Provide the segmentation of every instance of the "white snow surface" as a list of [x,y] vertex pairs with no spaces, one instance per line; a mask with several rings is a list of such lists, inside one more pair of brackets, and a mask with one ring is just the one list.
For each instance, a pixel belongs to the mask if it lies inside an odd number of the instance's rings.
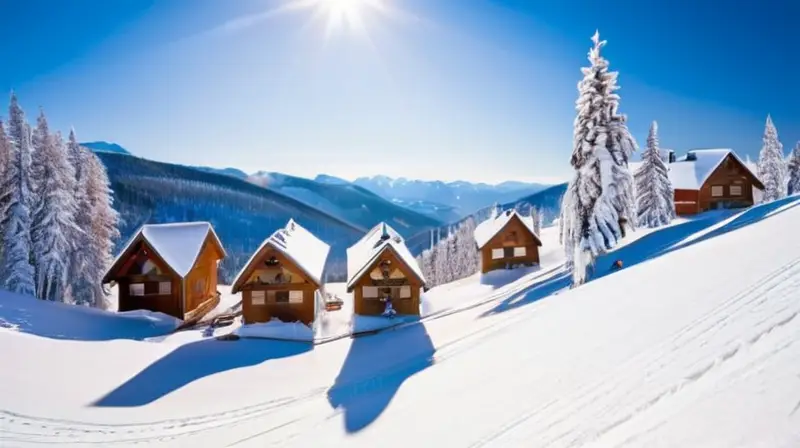
[[254,259],[265,246],[269,245],[292,261],[310,277],[317,285],[321,285],[325,264],[331,247],[292,219],[290,219],[285,227],[276,231],[265,240],[244,265],[231,284],[236,285],[243,280],[242,277]]
[[175,272],[179,276],[184,277],[189,273],[196,262],[205,241],[209,234],[223,247],[211,224],[207,222],[183,222],[181,223],[155,224],[145,224],[137,231],[120,252],[112,264],[112,267],[125,254],[137,237],[141,234],[150,245]]
[[[0,369],[0,446],[151,446],[322,447],[492,446],[501,447],[794,447],[800,444],[800,305],[800,234],[793,231],[800,219],[800,195],[737,212],[717,210],[624,240],[625,244],[597,260],[594,277],[578,288],[568,289],[569,275],[556,265],[523,274],[514,283],[491,288],[485,281],[500,281],[500,275],[476,283],[470,278],[432,289],[426,296],[448,298],[456,307],[377,335],[339,339],[322,345],[254,339],[147,342],[131,340],[58,340],[48,335],[0,328],[0,351],[5,368]],[[29,327],[43,330],[73,318],[66,314],[46,320],[29,315]],[[0,318],[21,314],[18,302],[0,308]],[[616,258],[625,261],[624,269],[612,273],[607,268]],[[32,304],[55,309],[54,304],[27,299]]]
[[278,319],[274,319],[265,323],[243,325],[232,332],[241,337],[281,339],[281,340],[313,342],[314,338],[314,332],[310,327],[300,322],[283,322]]
[[[347,271],[348,275],[347,288],[351,287],[375,261],[386,248],[390,247],[395,250],[398,256],[425,285],[425,278],[417,261],[407,247],[401,235],[386,223],[379,223],[357,242],[347,250]],[[389,239],[380,242],[384,231],[388,234]]]
[[540,240],[539,235],[535,233],[534,218],[531,216],[522,216],[515,210],[507,210],[494,217],[490,217],[486,220],[482,222],[475,228],[474,235],[475,240],[479,249],[483,248],[495,235],[502,230],[513,217],[517,216],[536,238]]

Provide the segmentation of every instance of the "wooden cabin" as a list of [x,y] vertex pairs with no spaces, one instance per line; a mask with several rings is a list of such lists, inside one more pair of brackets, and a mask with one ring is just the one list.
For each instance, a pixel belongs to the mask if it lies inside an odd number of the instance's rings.
[[539,248],[542,244],[540,237],[536,234],[533,217],[524,217],[514,210],[506,210],[495,215],[478,225],[474,232],[477,248],[481,255],[481,270],[484,274],[497,269],[507,269],[517,266],[532,266],[539,263]]
[[201,305],[216,297],[218,281],[218,264],[227,254],[209,222],[191,222],[189,223],[151,224],[142,226],[126,245],[103,278],[103,284],[114,282],[118,285],[118,311],[147,310],[164,313],[183,320]]
[[347,250],[347,266],[348,274],[347,291],[353,293],[354,313],[359,315],[374,316],[381,315],[385,309],[385,298],[390,297],[394,309],[398,315],[407,315],[416,316],[420,315],[420,299],[421,291],[427,291],[426,281],[419,265],[407,247],[402,237],[387,224],[381,223],[374,227],[360,240]]
[[278,230],[268,237],[255,252],[233,281],[232,293],[242,292],[243,321],[247,324],[267,322],[274,318],[286,322],[301,322],[309,326],[315,321],[317,305],[321,302],[320,290],[323,285],[324,271],[330,247],[291,219],[284,228]]
[[[668,164],[669,176],[673,188],[676,214],[680,216],[691,215],[714,209],[727,208],[742,208],[752,206],[756,201],[757,196],[764,190],[764,185],[743,161],[731,149],[699,149],[690,151],[680,158],[671,157]],[[634,172],[638,173],[642,163],[636,163]]]

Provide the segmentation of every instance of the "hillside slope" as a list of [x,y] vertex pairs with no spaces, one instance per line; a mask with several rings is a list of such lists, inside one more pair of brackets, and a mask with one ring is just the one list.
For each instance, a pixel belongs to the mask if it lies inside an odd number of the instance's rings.
[[346,275],[345,250],[363,235],[364,229],[279,193],[231,176],[203,172],[193,168],[159,162],[108,152],[96,153],[106,166],[114,193],[114,206],[120,213],[123,221],[121,228],[122,237],[117,245],[118,251],[138,227],[145,223],[154,223],[203,220],[211,222],[229,255],[222,263],[220,273],[223,282],[229,281],[247,260],[264,239],[292,218],[332,246],[328,264],[334,278]]
[[[461,307],[399,330],[311,347],[305,344],[252,340],[229,342],[206,340],[185,344],[126,341],[63,341],[0,329],[0,350],[8,367],[0,371],[0,441],[19,447],[64,443],[82,446],[123,446],[146,443],[156,446],[351,446],[356,447],[455,446],[615,447],[620,446],[747,446],[792,447],[800,440],[800,302],[796,299],[800,280],[800,234],[792,230],[800,223],[800,200],[796,197],[737,213],[712,213],[645,235],[598,261],[598,278],[569,291],[567,276],[556,266],[543,266],[541,273],[501,292],[468,299],[463,286],[446,285],[433,291],[465,300]],[[610,274],[604,267],[619,256],[627,268]]]

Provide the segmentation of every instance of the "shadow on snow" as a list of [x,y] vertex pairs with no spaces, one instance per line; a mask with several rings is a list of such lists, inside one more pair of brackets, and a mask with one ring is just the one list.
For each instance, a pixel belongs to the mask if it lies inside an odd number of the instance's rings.
[[197,380],[219,373],[244,367],[254,366],[270,360],[293,356],[312,350],[312,345],[308,343],[246,339],[231,342],[212,340],[204,340],[183,345],[156,361],[115,389],[90,405],[97,407],[133,407],[147,405]]
[[330,405],[343,413],[345,428],[348,433],[355,433],[365,428],[375,421],[387,407],[405,380],[433,365],[434,346],[423,323],[388,332],[354,339],[339,374],[327,394]]
[[[622,260],[624,264],[623,270],[643,262],[744,227],[800,205],[800,197],[792,196],[780,200],[750,208],[744,211],[725,210],[706,213],[685,222],[654,231],[629,244],[609,252],[597,258],[593,271],[588,277],[587,282],[604,277],[615,272],[611,267],[616,260]],[[504,300],[494,307],[479,316],[482,318],[512,310],[535,302],[570,286],[572,277],[569,272],[562,270],[551,276],[535,283],[524,291]]]

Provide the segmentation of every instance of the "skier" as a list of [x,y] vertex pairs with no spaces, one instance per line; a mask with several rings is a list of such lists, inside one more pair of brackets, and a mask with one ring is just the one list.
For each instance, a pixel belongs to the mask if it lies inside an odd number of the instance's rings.
[[623,264],[622,260],[617,259],[613,264],[611,268],[611,271],[619,270],[622,269],[623,265]]

